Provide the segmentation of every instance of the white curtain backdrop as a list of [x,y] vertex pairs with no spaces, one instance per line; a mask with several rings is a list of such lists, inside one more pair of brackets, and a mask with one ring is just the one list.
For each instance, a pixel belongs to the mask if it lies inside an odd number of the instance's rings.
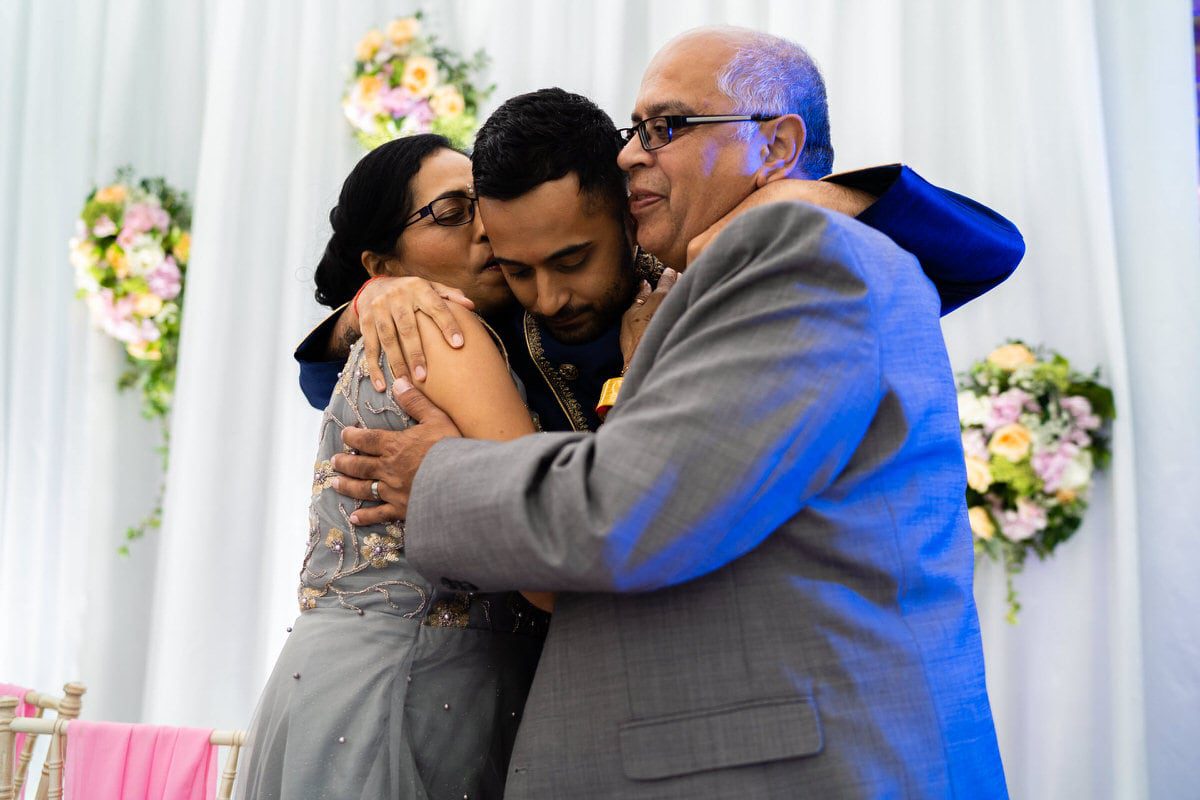
[[[317,417],[299,394],[291,348],[322,314],[311,298],[311,274],[328,232],[326,215],[358,154],[338,104],[355,41],[367,28],[420,7],[443,41],[464,50],[488,49],[497,90],[487,108],[518,92],[556,85],[590,95],[618,121],[627,118],[644,64],[666,39],[694,25],[725,22],[764,29],[803,42],[822,65],[829,85],[838,169],[903,159],[931,179],[987,202],[1013,219],[1026,235],[1029,254],[1012,281],[946,320],[945,330],[954,364],[961,368],[1010,335],[1050,344],[1083,366],[1100,365],[1118,395],[1114,465],[1097,486],[1086,524],[1050,563],[1031,563],[1018,581],[1024,607],[1018,627],[1003,623],[1003,575],[984,564],[977,581],[993,705],[1011,791],[1015,797],[1181,797],[1195,794],[1195,742],[1200,740],[1200,584],[1196,580],[1200,436],[1191,410],[1200,389],[1194,354],[1200,347],[1200,215],[1189,7],[1184,0],[960,0],[757,0],[457,1],[7,0],[0,9],[0,680],[46,688],[77,678],[89,683],[85,711],[90,717],[226,727],[244,726],[295,612],[294,583],[303,544]],[[65,245],[84,194],[125,162],[191,191],[196,206],[164,528],[118,559],[121,530],[149,505],[159,478],[153,428],[138,417],[136,398],[113,393],[121,358],[116,345],[90,329],[73,289]]]

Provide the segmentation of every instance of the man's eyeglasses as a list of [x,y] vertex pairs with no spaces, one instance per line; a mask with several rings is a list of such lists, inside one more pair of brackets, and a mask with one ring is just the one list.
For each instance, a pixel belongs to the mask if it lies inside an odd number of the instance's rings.
[[650,151],[663,147],[671,142],[675,129],[704,124],[743,122],[760,122],[774,119],[776,115],[756,115],[696,115],[692,116],[674,115],[652,117],[641,121],[632,127],[619,129],[618,133],[627,144],[637,132],[643,149]]
[[452,195],[438,198],[416,211],[405,223],[402,230],[416,223],[428,216],[432,216],[434,223],[441,226],[460,226],[473,222],[476,208],[476,198],[465,195]]

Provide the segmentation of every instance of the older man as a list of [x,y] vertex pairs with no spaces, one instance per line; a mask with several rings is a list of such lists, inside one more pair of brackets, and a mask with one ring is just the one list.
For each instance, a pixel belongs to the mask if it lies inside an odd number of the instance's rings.
[[[411,432],[401,456],[415,474],[408,506],[407,557],[425,573],[463,590],[541,589],[562,592],[512,760],[507,793],[510,797],[992,797],[1006,794],[985,687],[977,617],[971,594],[972,558],[953,382],[939,327],[937,295],[911,256],[853,219],[802,203],[778,203],[748,212],[728,224],[686,270],[647,329],[615,407],[599,432],[553,433],[501,444],[462,440],[448,419],[411,388],[399,399],[423,424]],[[622,154],[641,244],[672,265],[759,186],[823,171],[824,90],[819,74],[800,48],[764,34],[726,29],[693,31],[666,45],[645,72],[634,114],[635,129]]]

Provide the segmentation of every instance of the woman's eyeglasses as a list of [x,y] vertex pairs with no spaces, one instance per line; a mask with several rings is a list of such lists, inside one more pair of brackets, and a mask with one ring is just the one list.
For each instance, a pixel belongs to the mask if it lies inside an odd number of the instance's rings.
[[476,206],[476,198],[464,194],[460,195],[456,194],[437,198],[415,212],[405,223],[402,230],[429,216],[433,218],[435,224],[449,227],[465,225],[474,221]]

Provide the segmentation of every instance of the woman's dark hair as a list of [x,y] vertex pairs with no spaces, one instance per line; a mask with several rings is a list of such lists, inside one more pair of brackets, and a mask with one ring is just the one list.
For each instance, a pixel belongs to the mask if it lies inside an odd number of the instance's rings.
[[329,217],[333,232],[315,272],[316,300],[323,305],[335,308],[351,300],[369,276],[362,264],[362,252],[391,253],[407,219],[412,215],[414,201],[411,184],[425,158],[439,149],[455,149],[445,137],[432,134],[420,134],[394,140],[377,147],[362,158],[344,181],[338,200]]

